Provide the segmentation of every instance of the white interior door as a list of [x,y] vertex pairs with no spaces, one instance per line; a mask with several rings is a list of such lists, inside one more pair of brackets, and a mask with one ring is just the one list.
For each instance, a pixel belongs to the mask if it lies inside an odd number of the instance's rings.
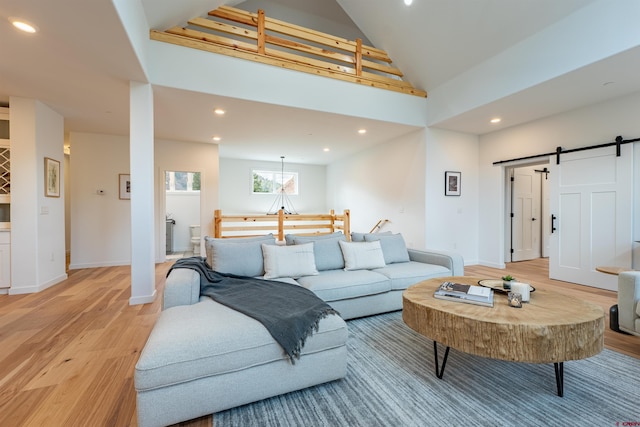
[[556,165],[555,156],[550,159],[550,205],[551,214],[556,217],[554,222],[555,230],[550,238],[550,259],[549,266],[550,278],[613,290],[617,290],[617,277],[598,272],[594,269],[599,266],[617,266],[631,268],[632,226],[632,144],[621,145],[621,156],[617,158],[615,147],[608,147],[565,154],[561,155],[560,165]]
[[539,170],[541,175],[541,199],[542,203],[541,212],[541,236],[542,242],[541,246],[542,250],[541,256],[545,258],[549,258],[550,248],[550,244],[549,244],[551,233],[551,216],[549,206],[550,206],[549,185],[549,176],[548,167],[544,167],[542,171]]
[[512,204],[512,261],[520,261],[533,259],[541,257],[541,220],[540,216],[541,202],[541,175],[535,171],[536,167],[528,167],[514,168],[513,173],[512,187],[513,191]]

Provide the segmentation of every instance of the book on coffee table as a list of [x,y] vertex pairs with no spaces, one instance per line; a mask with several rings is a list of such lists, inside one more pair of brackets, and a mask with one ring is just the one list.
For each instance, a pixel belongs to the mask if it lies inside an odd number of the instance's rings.
[[480,286],[464,284],[446,281],[435,291],[434,296],[435,298],[459,302],[493,307],[494,294],[492,289]]

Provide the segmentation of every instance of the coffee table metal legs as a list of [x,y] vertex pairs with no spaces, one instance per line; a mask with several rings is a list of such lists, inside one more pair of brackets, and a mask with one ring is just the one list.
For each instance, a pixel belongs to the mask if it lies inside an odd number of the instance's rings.
[[[446,347],[444,356],[442,362],[442,366],[439,366],[438,355],[438,346],[436,341],[434,341],[434,349],[435,369],[436,375],[438,379],[442,379],[446,365],[450,348],[451,347]],[[555,362],[554,365],[555,374],[557,389],[557,393],[559,397],[563,397],[564,387],[564,375],[563,362]]]
[[450,348],[447,345],[443,359],[441,368],[439,370],[437,343],[438,342],[434,341],[434,348],[435,366],[436,376],[440,379],[442,379],[448,356]]
[[563,362],[558,362],[560,363],[554,363],[555,374],[557,387],[557,392],[559,397],[563,397],[564,381],[564,377]]

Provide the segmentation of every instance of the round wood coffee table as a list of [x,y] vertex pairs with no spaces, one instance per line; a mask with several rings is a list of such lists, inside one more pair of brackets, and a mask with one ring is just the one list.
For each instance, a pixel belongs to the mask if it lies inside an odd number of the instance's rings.
[[[488,307],[433,298],[434,291],[446,280],[466,284],[478,284],[479,278],[469,277],[448,277],[427,280],[410,287],[403,294],[403,320],[410,328],[434,341],[436,376],[442,378],[450,348],[480,356],[508,361],[532,363],[554,363],[558,395],[563,396],[563,362],[591,357],[602,351],[604,343],[603,337],[605,321],[604,310],[599,306],[558,293],[537,289],[531,296],[530,302],[523,304],[522,309],[508,306],[506,294],[495,292],[493,307]],[[437,343],[447,346],[440,370],[438,366]]]

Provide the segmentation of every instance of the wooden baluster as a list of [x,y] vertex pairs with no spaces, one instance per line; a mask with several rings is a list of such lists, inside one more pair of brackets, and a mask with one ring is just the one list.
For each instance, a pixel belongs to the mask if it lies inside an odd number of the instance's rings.
[[284,238],[284,211],[285,210],[281,209],[278,212],[278,240],[283,242]]
[[344,210],[343,229],[343,231],[347,239],[347,241],[351,241],[350,230],[350,210]]
[[214,211],[214,237],[216,238],[220,238],[221,236],[222,219],[222,215],[221,210],[218,209]]
[[257,34],[258,32],[257,45],[258,53],[264,55],[266,51],[265,48],[265,42],[266,38],[265,29],[265,14],[264,10],[260,9],[258,11]]
[[356,41],[355,62],[355,72],[356,76],[362,76],[362,41],[359,37]]

